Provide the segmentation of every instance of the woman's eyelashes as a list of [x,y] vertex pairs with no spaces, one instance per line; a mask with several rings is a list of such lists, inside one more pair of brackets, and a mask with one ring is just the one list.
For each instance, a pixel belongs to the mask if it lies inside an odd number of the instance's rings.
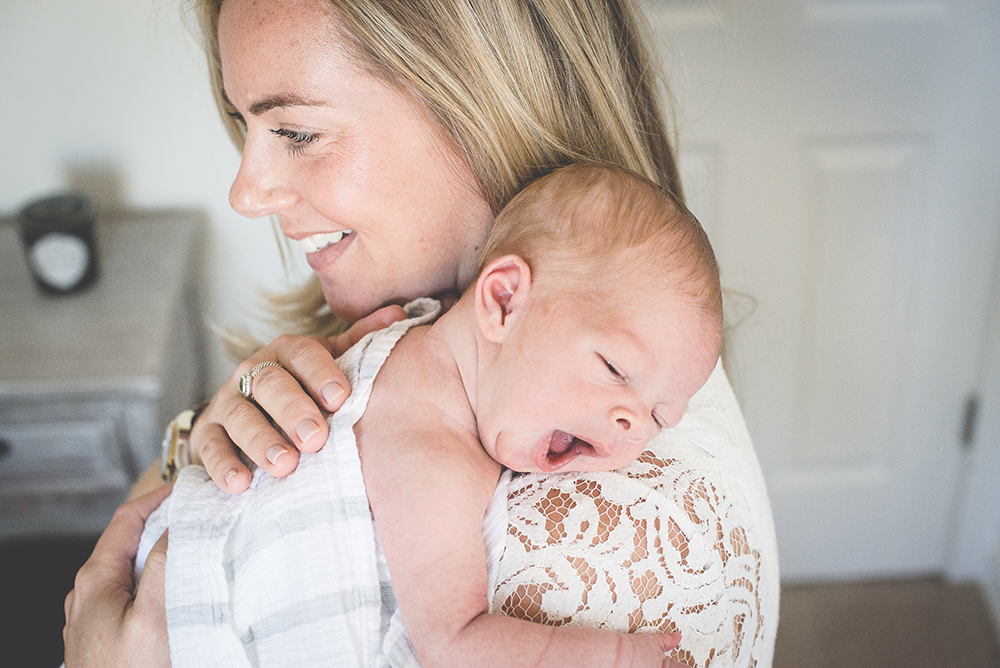
[[227,114],[237,125],[244,136],[246,135],[247,128],[245,120],[243,116],[238,112],[234,110],[227,110]]
[[318,134],[302,131],[283,128],[271,129],[272,133],[287,140],[287,146],[289,151],[294,155],[300,155],[310,143],[314,142],[319,138]]

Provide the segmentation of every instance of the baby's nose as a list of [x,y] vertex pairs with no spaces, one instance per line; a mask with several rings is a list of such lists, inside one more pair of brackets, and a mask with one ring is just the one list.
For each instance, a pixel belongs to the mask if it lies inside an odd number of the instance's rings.
[[620,432],[625,432],[622,435],[630,439],[647,439],[650,434],[650,430],[652,422],[652,417],[644,412],[637,411],[624,406],[619,406],[612,413],[612,418]]

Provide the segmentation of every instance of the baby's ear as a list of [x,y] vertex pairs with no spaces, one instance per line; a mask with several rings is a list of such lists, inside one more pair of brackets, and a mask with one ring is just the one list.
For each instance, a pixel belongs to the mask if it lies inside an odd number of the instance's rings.
[[531,285],[531,272],[526,262],[518,256],[506,255],[492,261],[482,271],[477,281],[475,291],[475,304],[477,319],[482,333],[487,340],[498,343],[504,339],[512,324],[520,315],[526,304]]

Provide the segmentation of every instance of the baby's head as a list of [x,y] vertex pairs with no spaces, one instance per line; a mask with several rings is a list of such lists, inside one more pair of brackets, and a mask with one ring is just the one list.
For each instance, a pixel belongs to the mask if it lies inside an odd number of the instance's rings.
[[655,184],[619,168],[603,165],[570,165],[532,183],[501,211],[484,249],[474,293],[476,313],[483,341],[475,406],[482,445],[499,462],[517,471],[576,471],[616,469],[633,461],[660,429],[677,425],[690,399],[709,377],[718,359],[722,335],[722,300],[717,267],[709,241],[697,220],[673,196]]

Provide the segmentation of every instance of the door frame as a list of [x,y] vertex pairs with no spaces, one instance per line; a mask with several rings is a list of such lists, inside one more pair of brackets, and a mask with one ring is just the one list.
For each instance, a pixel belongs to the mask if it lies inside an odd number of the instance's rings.
[[991,610],[994,626],[1000,636],[1000,483],[1000,366],[1000,243],[994,258],[990,309],[984,318],[984,334],[981,358],[981,377],[973,396],[978,399],[978,410],[964,457],[952,548],[945,570],[946,579],[957,582],[973,582],[979,585]]

